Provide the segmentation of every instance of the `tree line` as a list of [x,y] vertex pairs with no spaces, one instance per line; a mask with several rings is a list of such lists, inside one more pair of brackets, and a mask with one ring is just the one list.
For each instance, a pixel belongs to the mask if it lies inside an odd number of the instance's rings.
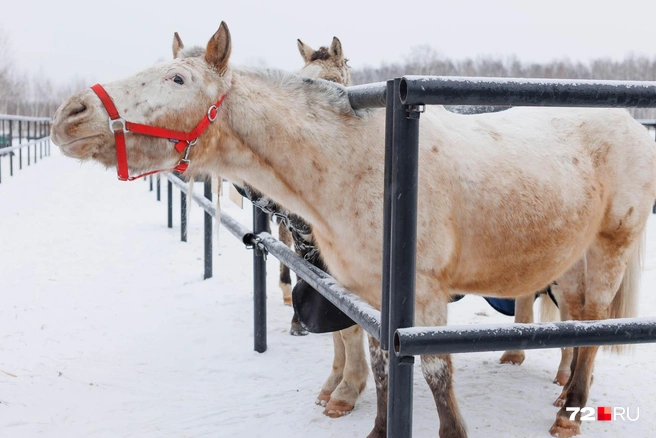
[[[496,57],[488,57],[466,58],[458,60],[445,57],[430,46],[420,46],[412,49],[403,61],[359,68],[352,71],[353,84],[359,84],[382,81],[407,74],[420,75],[501,77],[582,79],[639,80],[656,81],[656,57],[650,58],[642,56],[628,55],[623,60],[603,59],[595,59],[588,62],[574,61],[567,59],[557,60],[547,63],[534,63],[522,61],[513,56],[503,59]],[[49,79],[43,70],[34,74],[26,74],[17,69],[14,62],[11,41],[0,27],[0,114],[9,114],[52,117],[59,104],[69,96],[88,87],[88,81],[78,78],[71,80],[67,85],[55,84]],[[630,109],[635,118],[656,118],[656,109]]]
[[[567,79],[626,80],[647,81],[656,81],[656,56],[651,58],[629,54],[623,60],[603,59],[594,59],[588,62],[574,61],[567,59],[555,60],[548,63],[526,63],[513,56],[503,59],[496,57],[482,57],[457,60],[446,58],[430,46],[420,46],[412,49],[403,62],[385,63],[377,67],[370,66],[353,70],[352,77],[354,84],[377,82],[404,75],[468,76],[477,77],[505,77]],[[634,117],[641,119],[656,119],[656,108],[630,109]]]

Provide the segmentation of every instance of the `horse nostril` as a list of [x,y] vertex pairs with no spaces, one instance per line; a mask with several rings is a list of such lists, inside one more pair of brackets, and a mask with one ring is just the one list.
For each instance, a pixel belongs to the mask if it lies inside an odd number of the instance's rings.
[[78,115],[86,111],[87,110],[87,106],[82,103],[77,103],[73,105],[72,106],[68,112],[68,116],[70,117]]

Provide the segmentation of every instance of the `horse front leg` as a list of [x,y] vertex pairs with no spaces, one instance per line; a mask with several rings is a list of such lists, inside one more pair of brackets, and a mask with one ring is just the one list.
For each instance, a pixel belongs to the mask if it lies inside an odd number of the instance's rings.
[[324,383],[320,393],[316,400],[316,404],[325,407],[329,401],[332,393],[342,380],[343,376],[346,359],[345,347],[340,332],[333,332],[334,357],[331,372],[329,376]]
[[[514,323],[534,323],[533,312],[534,295],[518,297],[515,301],[515,314]],[[506,364],[510,364],[521,365],[525,359],[525,352],[522,350],[509,350],[504,352],[499,362]]]
[[[440,422],[439,438],[466,438],[467,434],[464,421],[461,416],[453,387],[453,368],[450,355],[446,354],[421,356],[421,366],[423,375],[431,390],[435,401]],[[418,294],[416,312],[417,326],[442,326],[447,324],[447,311],[448,295],[444,294],[440,296],[432,296],[425,299],[420,299]]]
[[[282,291],[284,304],[288,306],[292,306],[292,285],[290,269],[280,261],[280,268],[279,285]],[[279,240],[284,243],[288,247],[292,247],[293,242],[291,233],[281,220],[279,224]]]
[[340,417],[349,413],[353,410],[358,399],[365,387],[368,374],[368,365],[366,361],[363,339],[364,334],[362,328],[357,325],[355,325],[339,332],[345,352],[345,361],[343,371],[343,377],[337,386],[332,392],[329,400],[325,407],[324,414],[333,418]]
[[377,400],[377,411],[373,429],[366,438],[386,438],[387,424],[388,377],[389,353],[381,349],[379,341],[373,337],[369,335],[369,346],[371,366],[376,388]]

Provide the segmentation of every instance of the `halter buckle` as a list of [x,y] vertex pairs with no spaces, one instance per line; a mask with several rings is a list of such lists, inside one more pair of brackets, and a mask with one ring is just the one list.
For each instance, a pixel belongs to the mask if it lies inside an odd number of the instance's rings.
[[[218,107],[214,105],[213,105],[208,109],[207,116],[208,118],[210,122],[211,122],[215,121],[218,115]],[[211,112],[212,114],[212,110],[214,110],[214,115],[212,118]]]
[[109,128],[113,135],[114,134],[116,129],[114,127],[116,123],[120,124],[120,128],[118,128],[124,132],[129,132],[129,131],[126,126],[126,120],[121,117],[122,118],[114,119],[109,119]]

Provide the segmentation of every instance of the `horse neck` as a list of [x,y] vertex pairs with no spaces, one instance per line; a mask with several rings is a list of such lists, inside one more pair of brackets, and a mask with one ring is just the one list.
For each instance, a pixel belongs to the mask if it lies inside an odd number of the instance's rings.
[[368,163],[364,158],[373,154],[367,152],[369,145],[358,142],[357,147],[348,140],[357,136],[365,124],[340,102],[339,89],[334,94],[315,89],[326,85],[301,82],[291,77],[288,82],[247,73],[234,72],[233,82],[225,101],[224,123],[225,131],[221,133],[223,150],[218,153],[226,159],[221,166],[220,172],[235,183],[246,183],[307,220],[316,228],[333,235],[327,224],[336,222],[328,218],[335,213],[333,207],[345,190],[351,190],[351,175],[362,174]]

